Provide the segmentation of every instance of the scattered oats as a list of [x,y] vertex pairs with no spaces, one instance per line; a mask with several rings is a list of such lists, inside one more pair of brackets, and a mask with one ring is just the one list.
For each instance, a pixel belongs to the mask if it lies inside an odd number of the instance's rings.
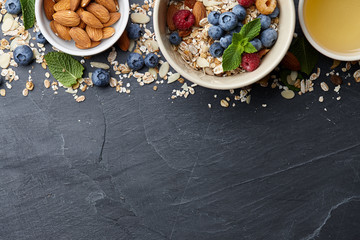
[[167,74],[169,70],[169,66],[168,62],[164,62],[161,66],[159,70],[159,76],[162,78],[164,78]]
[[341,96],[339,96],[335,99],[337,99],[337,101],[341,100]]
[[115,47],[112,47],[112,49],[108,56],[107,60],[109,60],[107,61],[111,63],[114,62],[117,56],[117,53]]
[[78,89],[80,85],[80,83],[78,82],[76,83],[73,85],[72,84],[72,89]]
[[168,79],[168,83],[167,81],[168,84],[172,83],[176,81],[180,78],[180,74],[178,73],[174,73],[176,74],[172,74]]
[[329,91],[329,87],[328,86],[325,82],[321,82],[320,85],[322,90],[326,92]]
[[319,97],[319,102],[323,103],[322,102],[324,101],[324,97],[322,96]]
[[113,87],[111,88],[116,87],[117,83],[117,80],[115,78],[111,77],[109,83],[110,87]]
[[153,90],[156,91],[157,91],[158,87],[157,86],[153,86]]
[[208,61],[204,58],[200,57],[201,58],[198,58],[196,62],[198,67],[202,68],[209,67],[210,65]]
[[83,102],[85,100],[85,96],[83,95],[80,96],[76,98],[76,102]]
[[12,85],[8,82],[5,83],[5,84],[8,89],[11,89],[12,87]]
[[6,90],[5,89],[1,89],[0,91],[0,95],[3,96],[7,95],[6,94]]
[[345,67],[341,69],[343,72],[346,72],[347,70]]
[[290,90],[285,90],[281,92],[282,97],[286,99],[292,99],[296,96],[295,95],[294,91]]
[[250,104],[251,99],[251,95],[248,95],[246,98],[246,103],[249,104]]
[[26,81],[26,89],[29,89],[27,90],[32,91],[34,87],[34,85],[32,81],[28,81],[27,83]]
[[334,90],[337,94],[340,90],[341,86],[339,85],[335,87]]
[[210,110],[212,107],[212,106],[209,102],[208,107]]
[[86,63],[85,62],[85,59],[81,59],[80,62],[82,64]]
[[226,108],[229,107],[229,103],[225,100],[223,98],[220,102],[220,104],[221,106]]
[[95,68],[99,68],[107,70],[110,69],[110,66],[107,64],[99,62],[90,62],[91,67]]
[[49,88],[50,86],[50,82],[47,78],[46,80],[45,78],[44,83],[45,88]]
[[23,96],[28,96],[28,89],[25,88],[25,90],[24,88],[22,92]]
[[80,87],[81,91],[84,92],[86,91],[87,87],[87,85],[82,85],[84,86]]
[[356,82],[360,82],[360,69],[358,70],[355,72],[354,72],[353,76]]
[[323,110],[327,112],[327,108],[323,108],[325,109]]
[[262,104],[263,109],[264,108],[267,107],[267,104]]
[[144,24],[148,23],[150,21],[150,17],[144,14],[140,13],[132,13],[130,16],[131,20],[133,23]]
[[0,55],[0,67],[4,69],[9,67],[11,58],[11,55],[8,53],[4,53]]
[[49,78],[50,77],[50,73],[48,72],[46,72],[45,75],[46,78]]

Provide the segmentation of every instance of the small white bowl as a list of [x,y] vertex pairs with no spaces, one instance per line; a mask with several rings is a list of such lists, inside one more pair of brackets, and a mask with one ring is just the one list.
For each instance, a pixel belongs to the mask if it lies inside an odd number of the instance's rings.
[[240,88],[250,85],[260,80],[270,73],[281,61],[288,50],[292,41],[295,27],[296,17],[296,13],[293,0],[278,0],[280,10],[279,25],[278,33],[279,32],[278,40],[271,50],[263,59],[259,68],[252,72],[248,72],[226,77],[221,77],[206,75],[201,71],[194,70],[181,58],[179,54],[173,50],[168,38],[168,30],[166,24],[166,16],[169,0],[157,0],[154,9],[154,29],[161,52],[172,67],[185,78],[197,84],[207,88],[225,90]]
[[54,34],[50,27],[50,21],[46,17],[43,8],[43,0],[36,0],[35,5],[35,14],[37,23],[43,35],[50,44],[58,49],[63,52],[67,53],[71,55],[80,56],[88,56],[95,55],[106,50],[115,44],[121,36],[125,29],[129,18],[129,0],[123,0],[119,1],[119,11],[121,15],[120,20],[111,26],[115,29],[115,34],[111,37],[107,39],[102,40],[100,44],[94,48],[86,49],[80,49],[76,47],[74,41],[66,41],[60,38]]
[[305,0],[301,0],[299,1],[298,10],[298,14],[301,27],[307,39],[314,48],[324,55],[330,58],[342,61],[356,61],[360,59],[360,52],[350,53],[341,53],[334,51],[329,50],[331,49],[325,49],[314,40],[307,29],[304,18],[304,4]]

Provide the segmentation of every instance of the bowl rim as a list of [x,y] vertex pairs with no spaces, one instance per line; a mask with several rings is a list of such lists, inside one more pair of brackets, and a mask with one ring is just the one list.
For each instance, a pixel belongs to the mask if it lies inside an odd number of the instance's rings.
[[360,59],[360,52],[356,55],[344,55],[340,53],[330,51],[320,45],[313,39],[311,35],[307,29],[304,18],[304,6],[305,0],[299,0],[298,11],[298,13],[300,25],[305,36],[312,46],[321,53],[326,56],[330,58],[342,61],[356,61]]
[[[124,7],[121,6],[119,12],[121,15],[120,21],[124,21],[124,24],[120,25],[120,27],[115,29],[115,33],[112,37],[108,38],[106,42],[102,42],[101,44],[94,48],[86,49],[79,49],[75,51],[69,49],[64,45],[59,44],[55,41],[54,41],[52,36],[48,34],[45,30],[45,24],[43,21],[39,21],[43,18],[41,16],[43,13],[43,0],[35,0],[35,12],[36,22],[41,32],[49,43],[54,47],[59,50],[65,53],[75,56],[91,56],[105,51],[114,45],[118,40],[124,32],[128,22],[130,13],[129,0],[120,0],[124,2]],[[66,41],[67,45],[73,41]],[[46,21],[50,21],[46,18],[45,16]]]
[[[188,80],[199,85],[210,89],[225,90],[236,89],[248,86],[258,81],[263,78],[276,68],[279,64],[287,52],[291,44],[295,30],[296,18],[296,12],[294,2],[285,0],[289,5],[290,10],[291,8],[290,19],[289,18],[291,30],[287,31],[289,33],[286,39],[286,43],[281,50],[277,55],[276,61],[272,61],[265,71],[258,74],[258,76],[251,79],[247,81],[242,81],[240,80],[233,83],[221,84],[214,84],[209,81],[204,81],[200,80],[195,76],[183,70],[176,62],[172,60],[171,56],[169,55],[160,35],[159,20],[159,16],[160,2],[168,0],[157,0],[155,4],[153,21],[154,25],[154,30],[159,47],[163,55],[170,65],[172,67],[182,76]],[[236,75],[232,76],[235,77]]]

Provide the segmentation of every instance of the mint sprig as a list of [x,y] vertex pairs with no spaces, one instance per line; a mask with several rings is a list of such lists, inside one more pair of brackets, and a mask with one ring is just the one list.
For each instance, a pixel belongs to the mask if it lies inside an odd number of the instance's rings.
[[33,27],[33,26],[35,22],[35,0],[20,0],[24,24],[25,29],[29,29],[29,28]]
[[56,80],[57,80],[61,83],[66,87],[70,87],[78,81],[76,80],[82,77],[84,68],[79,61],[78,61],[71,56],[67,54],[59,52],[50,52],[45,55],[45,59],[50,71]]
[[232,42],[229,47],[225,50],[223,55],[222,66],[224,71],[230,71],[235,69],[239,67],[243,58],[241,57],[243,53],[253,53],[258,51],[250,42],[254,38],[259,35],[261,28],[261,24],[260,19],[256,19],[244,25],[239,33],[234,33],[233,35]]

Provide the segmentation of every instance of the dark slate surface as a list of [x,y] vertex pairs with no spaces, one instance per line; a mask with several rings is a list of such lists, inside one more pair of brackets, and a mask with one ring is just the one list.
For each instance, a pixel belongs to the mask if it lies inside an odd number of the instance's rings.
[[[334,91],[322,93],[318,84],[324,80],[330,82],[324,75],[316,83],[316,91],[289,101],[281,98],[279,90],[257,87],[253,90],[251,105],[239,104],[234,108],[220,108],[219,99],[231,95],[226,91],[215,91],[197,87],[195,95],[187,99],[169,100],[171,90],[175,85],[161,85],[156,93],[149,86],[141,87],[132,79],[131,95],[120,95],[110,88],[102,89],[94,88],[86,92],[86,102],[79,104],[61,90],[57,96],[42,87],[44,72],[37,64],[32,73],[36,89],[25,98],[21,95],[27,76],[28,68],[18,69],[22,79],[15,83],[5,98],[1,97],[0,118],[0,239],[141,239],[150,240],[173,239],[250,239],[278,240],[283,239],[360,240],[360,197],[359,176],[360,164],[359,109],[360,87],[351,80],[352,86],[342,85],[340,102],[332,98],[338,96]],[[331,60],[321,57],[320,64],[324,72],[331,64]],[[325,95],[325,103],[317,102],[320,95]],[[105,60],[107,53],[97,59]],[[207,103],[214,105],[208,110]],[[262,108],[263,102],[269,106]]]

